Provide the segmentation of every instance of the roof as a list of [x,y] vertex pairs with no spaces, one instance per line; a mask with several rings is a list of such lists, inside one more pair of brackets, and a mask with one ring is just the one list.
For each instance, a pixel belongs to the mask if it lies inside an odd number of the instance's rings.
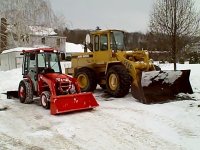
[[[53,28],[40,26],[28,26],[28,34],[32,35],[45,36],[54,36],[58,34],[54,31],[54,30]],[[17,31],[15,25],[8,25],[7,29],[9,32],[13,32],[16,33]]]
[[34,49],[28,50],[26,49],[21,52],[26,53],[31,53],[31,52],[33,53],[38,52],[42,52],[40,51],[45,52],[56,52],[54,53],[58,52],[58,50],[51,48],[36,48]]
[[39,35],[44,36],[47,35],[45,36],[49,35],[47,36],[52,35],[57,35],[57,34],[54,30],[53,28],[38,26],[29,26],[30,29],[33,35]]
[[18,47],[16,48],[5,50],[1,53],[3,54],[13,52],[21,52],[25,49],[28,50],[32,50],[36,48],[28,47]]
[[118,31],[125,32],[123,30],[111,29],[107,30],[95,30],[90,33],[93,34],[98,34],[107,33],[113,31]]
[[39,46],[35,47],[19,47],[11,49],[5,50],[1,53],[4,54],[12,52],[22,52],[24,50],[29,50],[42,49],[46,49],[51,47],[45,46]]

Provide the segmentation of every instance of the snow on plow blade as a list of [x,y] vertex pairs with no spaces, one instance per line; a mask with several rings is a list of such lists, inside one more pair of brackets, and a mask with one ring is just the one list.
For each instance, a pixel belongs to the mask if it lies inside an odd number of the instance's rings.
[[193,92],[189,79],[190,74],[190,70],[185,70],[173,71],[167,70],[165,71],[156,71],[144,72],[140,75],[141,83],[137,84],[140,86],[133,86],[132,89],[132,93],[133,97],[146,104],[151,103],[162,102],[175,99],[177,94],[180,93],[185,93],[192,94]]
[[68,112],[77,111],[88,109],[91,109],[96,107],[99,106],[99,105],[91,92],[86,92],[88,93],[82,93],[67,95],[57,96],[53,96],[51,97],[50,110],[52,115]]

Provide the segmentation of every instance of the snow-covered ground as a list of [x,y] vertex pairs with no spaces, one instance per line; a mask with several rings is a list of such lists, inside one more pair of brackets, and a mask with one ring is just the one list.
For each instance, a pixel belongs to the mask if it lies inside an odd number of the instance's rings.
[[[183,65],[178,65],[178,69],[191,69],[190,81],[194,91],[194,95],[189,95],[195,99],[193,100],[187,100],[170,102],[162,104],[157,104],[145,105],[136,101],[130,94],[123,98],[106,98],[104,93],[99,87],[94,93],[95,96],[100,106],[94,110],[90,111],[85,111],[73,113],[54,116],[50,114],[49,110],[46,110],[36,104],[21,104],[17,99],[6,99],[6,95],[0,94],[0,109],[5,107],[9,108],[0,112],[0,150],[9,149],[15,150],[28,149],[38,150],[42,149],[53,150],[55,149],[64,150],[132,150],[136,149],[147,150],[161,149],[174,150],[184,149],[191,150],[200,150],[200,84],[199,75],[200,65],[195,65],[185,64]],[[12,90],[16,89],[21,78],[21,69],[16,69],[10,71],[0,72],[0,93],[4,93],[8,90]],[[166,70],[172,69],[172,64],[165,64],[160,67]]]

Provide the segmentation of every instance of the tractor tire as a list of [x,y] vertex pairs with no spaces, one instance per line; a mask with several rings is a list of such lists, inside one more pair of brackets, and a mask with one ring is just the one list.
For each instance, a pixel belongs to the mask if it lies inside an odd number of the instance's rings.
[[118,98],[123,97],[129,93],[129,91],[131,83],[131,78],[127,70],[124,66],[120,65],[114,65],[116,66],[112,66],[108,71],[106,75],[106,86],[108,94],[109,94],[114,97]]
[[76,77],[79,84],[80,88],[82,92],[90,92],[88,91],[92,92],[96,89],[97,85],[97,81],[95,72],[91,69],[87,68],[81,68],[77,70],[75,74],[75,79]]
[[19,83],[18,92],[19,98],[21,103],[28,104],[32,103],[33,101],[33,92],[32,87],[30,83],[24,80],[23,80]]
[[40,101],[43,108],[48,109],[50,108],[50,97],[51,95],[49,91],[43,91],[40,96]]

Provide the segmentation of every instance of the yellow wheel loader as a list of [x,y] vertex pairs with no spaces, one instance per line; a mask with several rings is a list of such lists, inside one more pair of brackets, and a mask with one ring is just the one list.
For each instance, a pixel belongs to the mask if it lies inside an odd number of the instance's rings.
[[71,68],[66,68],[66,73],[73,76],[77,78],[79,84],[82,91],[95,91],[97,84],[108,92],[111,96],[116,97],[123,97],[128,94],[130,89],[133,96],[135,98],[141,102],[146,104],[154,102],[159,102],[167,100],[172,99],[179,93],[193,93],[189,80],[190,70],[172,71],[156,71],[155,67],[152,61],[149,57],[148,51],[144,50],[130,51],[125,50],[125,39],[124,32],[120,30],[96,30],[87,35],[86,34],[85,52],[81,53],[73,54],[71,62]]

